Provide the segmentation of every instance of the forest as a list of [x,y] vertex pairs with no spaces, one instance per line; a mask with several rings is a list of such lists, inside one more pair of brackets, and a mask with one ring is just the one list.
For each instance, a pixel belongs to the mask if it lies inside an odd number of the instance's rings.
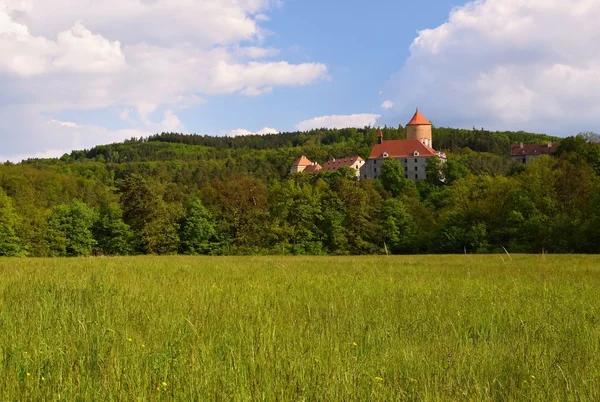
[[[261,136],[217,137],[168,133],[72,152],[55,159],[30,159],[17,164],[6,162],[0,166],[0,256],[61,257],[100,255],[178,254],[241,255],[324,255],[473,253],[600,253],[600,148],[597,136],[590,133],[564,138],[521,132],[496,132],[442,128],[433,128],[434,148],[447,152],[448,161],[430,160],[427,180],[415,183],[405,179],[402,166],[392,158],[385,161],[380,179],[357,181],[350,170],[290,176],[290,165],[301,155],[324,164],[329,158],[359,155],[366,159],[376,139],[377,129],[365,128],[288,133]],[[511,143],[541,143],[560,140],[561,144],[555,155],[543,156],[528,165],[514,164],[509,157]],[[383,128],[385,139],[405,139],[405,128]]]

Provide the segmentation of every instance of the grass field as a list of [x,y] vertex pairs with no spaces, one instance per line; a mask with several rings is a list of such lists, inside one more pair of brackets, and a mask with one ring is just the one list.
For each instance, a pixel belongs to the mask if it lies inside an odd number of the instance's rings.
[[347,257],[333,258],[289,257],[206,258],[160,257],[34,260],[2,259],[0,265],[0,400],[231,400],[334,401],[453,400],[600,400],[600,256],[513,256],[513,261],[497,256]]

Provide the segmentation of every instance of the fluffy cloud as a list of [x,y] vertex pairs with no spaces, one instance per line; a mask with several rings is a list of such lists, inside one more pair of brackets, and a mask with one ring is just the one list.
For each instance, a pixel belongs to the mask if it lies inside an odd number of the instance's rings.
[[0,50],[3,56],[0,62],[0,71],[24,77],[28,77],[45,73],[70,72],[88,72],[109,73],[125,67],[125,61],[118,42],[111,42],[99,35],[94,35],[78,22],[69,30],[59,33],[55,41],[31,34],[28,27],[12,20],[5,10],[0,10]]
[[265,127],[260,130],[255,132],[254,132],[244,129],[238,129],[232,130],[229,134],[229,135],[234,136],[255,135],[277,134],[279,134],[279,131],[273,128]]
[[151,135],[154,131],[140,129],[109,130],[104,127],[79,125],[73,122],[65,122],[44,117],[37,113],[33,113],[28,107],[16,107],[0,108],[0,119],[7,123],[3,131],[11,135],[0,135],[0,162],[9,160],[14,162],[33,157],[45,158],[50,157],[58,157],[75,149],[81,149],[90,148],[97,144],[104,143],[120,142],[126,139]]
[[303,121],[297,124],[296,128],[301,131],[308,131],[312,129],[327,128],[347,128],[349,127],[362,128],[366,126],[374,126],[380,115],[372,114],[354,114],[350,115],[334,115],[318,117],[308,120]]
[[[0,0],[0,85],[3,89],[0,99],[0,112],[4,112],[12,126],[26,137],[38,139],[38,135],[23,129],[27,119],[11,119],[7,112],[11,106],[25,107],[42,122],[55,113],[67,110],[93,110],[107,108],[120,110],[121,121],[132,129],[151,132],[158,127],[168,130],[183,130],[183,125],[173,111],[206,102],[210,95],[237,93],[254,96],[270,92],[274,87],[307,85],[327,76],[327,67],[319,63],[292,64],[285,61],[266,61],[262,59],[277,57],[278,50],[262,46],[267,35],[260,25],[271,7],[280,5],[277,0],[108,0],[100,2],[84,2],[77,0]],[[30,144],[32,153],[45,152],[44,141],[19,140]],[[158,110],[166,110],[163,120],[152,118]],[[52,130],[46,130],[48,136],[55,135],[58,140],[65,138]],[[84,125],[93,137],[96,130]]]
[[109,73],[115,72],[125,67],[125,60],[119,41],[111,42],[99,35],[95,35],[84,27],[79,21],[69,30],[58,34],[57,42],[60,52],[53,61],[53,66],[60,68],[64,68],[76,72]]
[[218,93],[230,93],[239,91],[243,91],[248,95],[258,95],[271,90],[272,86],[277,85],[305,85],[325,75],[328,69],[322,64],[308,63],[298,65],[292,65],[286,62],[269,63],[257,62],[251,62],[245,65],[239,64],[231,64],[224,62],[220,62],[214,68],[212,72],[212,91]]
[[381,107],[386,110],[393,108],[394,104],[395,103],[389,100],[387,100],[382,103]]
[[437,28],[421,31],[411,46],[411,56],[401,71],[393,77],[387,90],[397,94],[395,111],[402,111],[403,117],[416,106],[421,106],[433,120],[445,125],[482,126],[492,129],[523,129],[569,135],[585,129],[599,129],[600,95],[596,88],[600,85],[600,29],[596,23],[600,15],[600,2],[591,0],[478,0],[452,11],[447,22]]

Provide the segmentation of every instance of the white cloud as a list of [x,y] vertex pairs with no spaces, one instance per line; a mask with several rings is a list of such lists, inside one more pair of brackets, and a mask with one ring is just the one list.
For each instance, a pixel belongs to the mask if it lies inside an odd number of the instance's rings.
[[[327,67],[319,63],[294,64],[284,61],[263,61],[278,56],[278,50],[263,45],[268,33],[260,26],[272,8],[282,6],[277,0],[110,0],[100,1],[60,0],[0,0],[0,107],[0,112],[24,135],[18,141],[29,144],[28,151],[32,153],[45,152],[49,147],[60,148],[59,140],[71,146],[72,142],[54,130],[46,130],[47,135],[57,137],[47,143],[39,140],[38,135],[26,130],[26,119],[13,118],[8,111],[17,106],[22,111],[27,110],[34,120],[44,121],[57,112],[109,108],[117,109],[122,123],[141,131],[169,130],[182,131],[185,127],[174,112],[205,102],[209,95],[239,93],[249,96],[258,96],[273,91],[276,87],[308,85],[327,76]],[[84,124],[78,130],[90,130],[92,136],[99,128],[92,129]],[[165,114],[153,122],[156,111]],[[5,155],[8,148],[0,148]]]
[[279,49],[250,46],[248,47],[243,47],[236,50],[236,54],[240,57],[246,57],[252,59],[259,59],[263,58],[274,57],[278,55]]
[[111,42],[99,35],[95,35],[84,27],[79,21],[69,31],[61,32],[57,38],[57,44],[60,49],[60,53],[53,61],[53,66],[60,68],[64,68],[76,72],[86,72],[109,73],[115,72],[125,67],[125,60],[119,41]]
[[600,83],[600,29],[596,23],[600,16],[600,1],[590,0],[478,0],[452,11],[448,22],[434,29],[421,31],[411,46],[411,55],[403,69],[393,77],[386,93],[397,93],[395,109],[404,116],[417,105],[426,109],[429,117],[445,125],[480,126],[491,129],[522,129],[570,135],[585,129],[600,129],[600,92],[596,91]]
[[131,121],[130,118],[130,114],[132,113],[131,109],[124,109],[119,115],[119,117],[123,120],[127,121]]
[[12,73],[24,76],[32,76],[46,71],[49,67],[50,57],[58,51],[57,45],[43,37],[36,37],[30,34],[28,27],[13,21],[6,11],[0,7],[0,52],[2,56],[0,59],[0,72]]
[[3,55],[0,65],[0,70],[9,73],[25,77],[46,73],[67,72],[89,72],[108,73],[116,71],[125,66],[125,60],[120,48],[120,42],[111,42],[99,35],[94,35],[79,22],[76,22],[70,30],[58,33],[56,41],[31,34],[28,27],[13,21],[5,10],[0,10],[0,49]]
[[258,131],[257,133],[258,135],[275,134],[279,134],[279,131],[273,128],[265,127],[264,128]]
[[169,132],[180,132],[178,133],[184,132],[184,127],[179,118],[174,114],[172,110],[166,110],[164,113],[164,118],[161,123],[160,123],[162,127],[162,131]]
[[233,130],[228,134],[231,136],[235,136],[256,135],[277,134],[279,134],[279,131],[273,128],[265,127],[260,130],[255,132],[250,131],[246,129],[237,129]]
[[263,14],[259,14],[255,16],[255,19],[258,21],[269,21],[270,19],[269,17]]
[[220,62],[213,68],[211,81],[212,91],[219,93],[231,93],[239,91],[243,91],[248,95],[257,95],[270,90],[273,85],[289,85],[293,86],[306,85],[326,75],[327,69],[325,65],[313,63],[307,63],[299,65],[293,65],[286,62],[267,63],[251,62],[247,64],[232,64],[225,62]]
[[351,115],[334,115],[318,117],[308,120],[303,121],[297,124],[296,128],[301,131],[308,131],[312,129],[327,128],[347,128],[349,127],[362,128],[366,126],[374,126],[377,120],[381,116],[376,114],[353,114]]
[[395,103],[389,100],[387,100],[383,102],[381,106],[382,108],[387,110],[393,108],[394,104]]
[[50,123],[55,124],[57,124],[63,127],[74,128],[80,128],[82,127],[73,122],[65,122],[57,120],[50,120]]
[[37,113],[31,113],[31,109],[24,107],[0,108],[0,118],[5,124],[3,132],[10,133],[10,137],[5,135],[0,135],[0,161],[8,160],[16,162],[33,157],[45,158],[50,157],[58,157],[75,149],[83,149],[90,148],[96,145],[122,141],[126,139],[151,135],[156,131],[134,129],[116,130],[109,130],[104,127],[79,125],[73,122],[64,122],[46,118]]

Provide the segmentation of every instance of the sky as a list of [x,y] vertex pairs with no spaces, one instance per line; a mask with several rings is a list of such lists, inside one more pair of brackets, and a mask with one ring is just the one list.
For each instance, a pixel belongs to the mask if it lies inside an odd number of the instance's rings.
[[166,131],[218,135],[263,134],[320,128],[406,125],[417,107],[437,126],[499,130],[523,130],[569,137],[583,131],[600,131],[600,6],[599,0],[424,0],[416,1],[394,0],[107,0],[0,0],[0,160],[18,161],[31,157],[56,157],[71,151]]

